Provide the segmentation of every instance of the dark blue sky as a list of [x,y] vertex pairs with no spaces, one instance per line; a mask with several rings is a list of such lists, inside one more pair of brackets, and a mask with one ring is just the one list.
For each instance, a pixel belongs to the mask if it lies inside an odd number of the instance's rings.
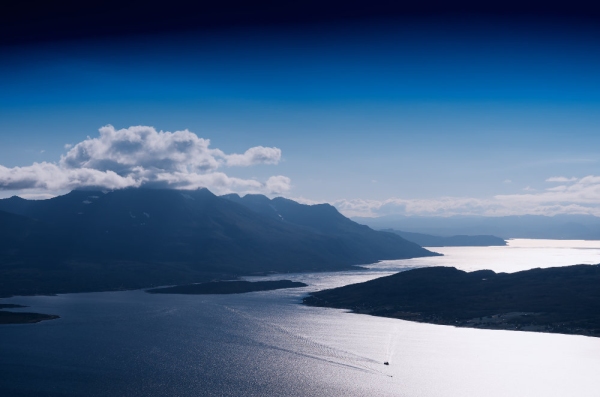
[[[545,207],[594,206],[587,192],[585,203],[565,197],[544,198],[557,184],[545,181],[550,177],[581,178],[598,173],[600,134],[600,37],[591,24],[535,18],[397,18],[284,27],[256,26],[192,32],[154,32],[144,35],[15,44],[1,48],[0,79],[0,164],[8,170],[38,162],[58,162],[67,145],[98,137],[98,128],[112,123],[117,129],[143,124],[167,131],[188,129],[226,153],[241,153],[253,146],[278,147],[282,153],[279,163],[221,170],[231,177],[261,181],[278,174],[292,179],[286,196],[333,202],[371,200],[371,208],[393,198],[403,212],[407,200],[440,203],[446,197],[465,199],[483,200],[478,206],[495,207],[499,195],[510,195],[509,200],[526,201],[523,212],[532,212],[533,202],[543,201]],[[40,194],[39,188],[22,194]]]

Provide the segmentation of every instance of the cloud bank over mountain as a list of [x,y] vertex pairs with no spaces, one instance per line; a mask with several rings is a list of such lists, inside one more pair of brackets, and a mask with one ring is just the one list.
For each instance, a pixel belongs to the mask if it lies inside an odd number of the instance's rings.
[[231,177],[219,170],[225,167],[246,167],[264,164],[277,164],[281,159],[280,148],[258,146],[250,148],[241,154],[227,154],[218,149],[210,148],[210,140],[201,138],[187,130],[171,132],[158,131],[148,126],[135,126],[117,130],[111,124],[99,129],[99,137],[86,139],[74,145],[64,146],[69,151],[56,163],[36,162],[29,166],[8,168],[0,165],[0,190],[58,191],[89,187],[111,189],[142,186],[183,189],[206,187],[218,194],[234,192],[247,193],[282,194],[290,190],[291,180],[282,175],[273,176],[262,182],[256,180]]
[[591,175],[581,178],[551,177],[546,182],[561,184],[546,189],[542,191],[523,194],[497,195],[490,198],[444,197],[433,199],[414,199],[392,198],[385,200],[342,199],[332,202],[345,216],[359,216],[372,217],[396,214],[405,215],[432,216],[472,215],[495,216],[522,215],[526,214],[551,216],[559,214],[583,214],[600,216],[600,176]]
[[[120,130],[108,125],[99,129],[99,137],[90,137],[76,144],[65,146],[66,153],[56,162],[36,162],[30,165],[10,168],[0,165],[0,191],[16,191],[20,196],[28,198],[48,198],[65,191],[83,188],[95,188],[111,190],[132,187],[151,187],[189,190],[205,187],[217,194],[237,193],[242,194],[251,193],[290,196],[291,179],[282,175],[274,175],[262,181],[231,176],[224,169],[262,165],[277,165],[282,155],[280,148],[258,146],[249,148],[243,153],[226,153],[219,149],[210,147],[210,140],[201,138],[189,130],[171,132],[158,130],[148,126],[134,126]],[[360,216],[373,217],[393,214],[427,216],[476,215],[484,216],[582,214],[600,216],[600,176],[590,175],[582,178],[559,176],[551,176],[544,180],[548,187],[538,190],[527,187],[521,193],[498,195],[485,198],[466,197],[410,198],[392,198],[380,200],[352,199],[327,200],[346,216]],[[310,204],[317,202],[304,198],[293,198],[300,202]]]

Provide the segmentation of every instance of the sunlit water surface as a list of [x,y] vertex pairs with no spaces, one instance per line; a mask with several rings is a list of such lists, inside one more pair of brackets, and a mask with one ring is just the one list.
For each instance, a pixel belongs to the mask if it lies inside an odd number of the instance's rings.
[[307,292],[368,280],[412,267],[446,265],[468,270],[489,269],[499,272],[511,272],[533,268],[600,262],[600,242],[536,240],[511,240],[508,247],[450,247],[433,249],[446,256],[399,261],[386,261],[371,265],[368,269],[335,273],[287,274],[284,278],[306,282],[310,287],[236,295],[152,295],[139,291],[75,294],[46,297],[16,297],[2,301],[28,305],[35,311],[61,315],[60,319],[32,325],[0,326],[0,396],[240,396],[244,395],[311,396],[339,395],[358,396],[598,396],[600,388],[600,338],[510,331],[479,330],[424,324],[348,313],[334,309],[306,307],[298,303]]

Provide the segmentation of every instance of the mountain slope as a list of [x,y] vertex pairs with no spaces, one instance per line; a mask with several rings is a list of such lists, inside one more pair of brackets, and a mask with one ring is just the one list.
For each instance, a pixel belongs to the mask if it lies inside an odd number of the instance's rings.
[[[22,230],[15,250],[8,250],[8,238],[0,262],[0,294],[48,293],[147,287],[157,285],[188,283],[245,274],[275,272],[337,270],[358,264],[368,263],[394,255],[399,258],[432,255],[429,251],[408,245],[408,249],[392,249],[384,244],[362,242],[362,249],[352,247],[347,240],[334,233],[320,233],[310,228],[273,219],[232,201],[216,196],[206,189],[193,191],[126,189],[107,193],[86,191],[76,191],[48,200],[34,201],[15,198],[0,200],[0,211],[14,212],[0,217],[0,235],[10,234],[16,222]],[[395,235],[381,233],[383,240]]]
[[279,197],[272,200],[262,195],[248,195],[241,197],[235,193],[223,197],[246,206],[256,212],[284,224],[299,226],[309,231],[323,235],[335,236],[341,242],[357,257],[384,259],[398,259],[414,257],[436,255],[429,252],[425,252],[420,246],[396,235],[385,231],[376,231],[364,225],[359,224],[345,217],[338,212],[336,208],[328,204],[304,205],[291,200]]

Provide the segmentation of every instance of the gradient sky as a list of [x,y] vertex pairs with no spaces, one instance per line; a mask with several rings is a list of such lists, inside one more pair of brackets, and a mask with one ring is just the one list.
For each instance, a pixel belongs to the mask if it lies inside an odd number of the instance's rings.
[[[502,21],[478,18],[452,21],[430,18],[315,25],[301,28],[249,28],[190,33],[181,32],[10,45],[0,48],[0,196],[45,197],[62,193],[71,188],[59,184],[18,189],[11,183],[35,163],[59,163],[73,145],[99,136],[98,129],[110,124],[117,130],[149,125],[159,131],[189,130],[229,156],[256,147],[281,149],[281,157],[249,160],[231,167],[224,156],[218,168],[194,172],[218,172],[248,183],[207,187],[218,192],[260,192],[314,202],[331,202],[348,215],[416,214],[427,215],[476,214],[480,215],[582,213],[600,215],[600,79],[600,32],[589,25],[535,20]],[[290,178],[274,188],[267,183],[272,176]],[[56,178],[38,173],[35,178]]]

